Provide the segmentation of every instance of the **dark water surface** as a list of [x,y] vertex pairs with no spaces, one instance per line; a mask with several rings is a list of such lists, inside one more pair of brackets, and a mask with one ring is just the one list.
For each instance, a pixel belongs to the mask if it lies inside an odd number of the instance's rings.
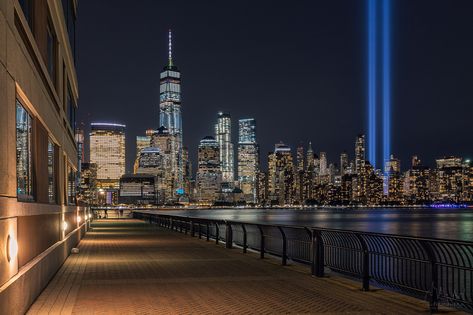
[[289,209],[225,209],[203,210],[176,210],[156,211],[160,213],[193,217],[229,220],[256,223],[270,223],[353,230],[425,237],[443,238],[467,241],[473,241],[473,209],[383,209],[321,209],[311,210]]

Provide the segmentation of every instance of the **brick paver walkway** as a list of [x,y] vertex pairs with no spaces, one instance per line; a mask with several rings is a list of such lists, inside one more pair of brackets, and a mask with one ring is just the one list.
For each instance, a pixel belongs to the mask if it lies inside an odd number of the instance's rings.
[[30,309],[28,314],[229,314],[324,313],[379,314],[388,313],[408,314],[428,313],[428,303],[381,289],[368,292],[360,292],[360,284],[340,277],[315,278],[310,276],[306,267],[294,266],[282,267],[273,259],[260,260],[256,254],[243,254],[237,249],[228,250],[218,245],[174,232],[156,228],[134,220],[99,220],[94,223],[93,228],[80,243],[80,253],[71,255],[57,274]]

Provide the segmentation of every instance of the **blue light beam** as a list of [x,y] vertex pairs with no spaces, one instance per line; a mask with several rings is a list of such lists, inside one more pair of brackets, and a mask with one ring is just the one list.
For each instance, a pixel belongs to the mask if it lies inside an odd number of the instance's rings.
[[376,12],[376,4],[377,0],[367,0],[368,21],[367,25],[368,39],[368,112],[368,158],[371,164],[374,166],[376,165],[376,149],[377,139],[376,134],[377,130],[376,125],[376,100],[377,92],[376,94],[377,59],[376,52],[377,44],[376,27],[377,23]]
[[383,20],[383,44],[382,48],[383,58],[383,72],[382,76],[383,82],[382,98],[383,114],[383,157],[385,162],[390,158],[391,150],[391,27],[391,0],[383,0],[383,6],[382,10]]

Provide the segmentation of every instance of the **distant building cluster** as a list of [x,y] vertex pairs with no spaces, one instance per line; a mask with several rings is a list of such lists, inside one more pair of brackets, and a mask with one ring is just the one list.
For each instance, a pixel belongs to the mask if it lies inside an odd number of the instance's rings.
[[136,154],[132,174],[125,174],[125,125],[110,123],[92,123],[90,137],[90,161],[85,164],[83,154],[83,131],[79,130],[76,136],[81,164],[79,183],[79,200],[91,204],[177,205],[190,204],[205,206],[249,205],[266,207],[275,206],[302,206],[329,205],[342,206],[409,205],[425,205],[439,203],[463,204],[473,202],[473,169],[468,160],[456,157],[447,157],[437,160],[435,169],[422,164],[417,156],[413,157],[408,171],[401,171],[401,162],[392,155],[384,164],[384,170],[374,168],[366,158],[365,135],[360,135],[355,138],[354,159],[350,161],[348,152],[342,152],[338,163],[329,163],[326,152],[315,153],[310,142],[306,147],[299,145],[294,153],[290,146],[279,142],[267,156],[268,169],[263,171],[260,166],[260,153],[256,135],[256,121],[252,118],[239,119],[238,124],[238,142],[235,149],[232,139],[232,119],[229,113],[218,112],[213,135],[203,137],[198,146],[197,168],[194,177],[187,148],[183,146],[183,132],[182,128],[180,74],[172,59],[171,33],[169,33],[169,59],[160,76],[159,128],[146,130],[145,134],[136,138]]

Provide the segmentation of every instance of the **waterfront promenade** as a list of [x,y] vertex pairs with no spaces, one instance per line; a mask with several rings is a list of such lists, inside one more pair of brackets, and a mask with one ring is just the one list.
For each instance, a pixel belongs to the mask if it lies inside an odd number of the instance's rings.
[[[333,275],[322,278],[311,277],[307,268],[294,265],[284,267],[279,265],[279,260],[268,258],[261,260],[257,254],[244,254],[238,249],[229,250],[220,245],[149,225],[139,220],[98,220],[93,223],[92,227],[80,244],[80,253],[71,255],[50,283],[30,308],[29,314],[213,314],[262,314],[295,313],[411,314],[428,313],[428,303],[392,292],[374,288],[369,292],[361,292],[359,283]],[[442,312],[453,314],[457,312],[441,307]]]

